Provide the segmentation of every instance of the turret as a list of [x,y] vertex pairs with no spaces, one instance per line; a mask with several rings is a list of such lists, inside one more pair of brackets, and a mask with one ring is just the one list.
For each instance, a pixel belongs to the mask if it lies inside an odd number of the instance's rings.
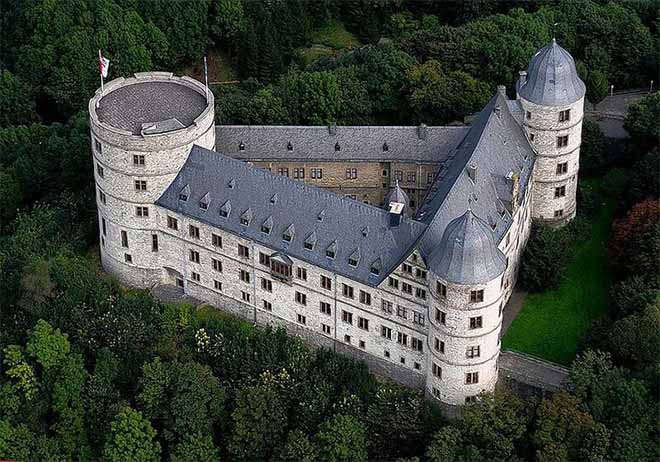
[[390,215],[390,226],[398,226],[400,223],[403,215],[408,213],[409,203],[409,198],[399,185],[398,179],[395,184],[395,185],[385,199],[385,204],[389,211]]
[[574,217],[576,212],[576,197],[585,89],[585,85],[579,77],[572,56],[553,39],[551,43],[537,52],[532,58],[526,73],[522,72],[517,85],[518,98],[523,109],[523,126],[537,154],[533,180],[533,194],[532,215],[535,220],[561,225],[566,223]]
[[491,227],[469,209],[464,214],[451,221],[447,226],[437,248],[430,256],[428,266],[432,276],[430,325],[428,342],[430,352],[428,359],[427,393],[446,404],[461,405],[477,396],[480,392],[493,390],[497,380],[497,361],[500,349],[499,336],[501,325],[501,281],[507,265],[505,257],[496,245]]

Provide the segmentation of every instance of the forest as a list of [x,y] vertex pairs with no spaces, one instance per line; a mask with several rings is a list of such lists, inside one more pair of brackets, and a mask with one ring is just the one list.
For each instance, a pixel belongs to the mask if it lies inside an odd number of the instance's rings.
[[17,461],[190,462],[244,461],[405,462],[532,461],[543,462],[659,461],[660,319],[660,223],[659,182],[660,94],[655,93],[632,105],[624,124],[631,138],[614,146],[593,123],[584,122],[580,177],[597,179],[602,186],[597,192],[581,181],[578,196],[579,217],[562,231],[535,226],[521,269],[521,285],[531,293],[560,282],[567,252],[589,229],[592,217],[607,198],[614,204],[614,218],[607,238],[609,283],[607,312],[591,326],[570,369],[567,390],[545,397],[521,398],[502,388],[465,407],[460,418],[448,419],[418,392],[389,384],[371,374],[365,365],[323,349],[315,349],[279,330],[262,329],[211,308],[159,303],[148,292],[124,288],[100,270],[95,196],[86,105],[99,84],[98,49],[111,60],[109,79],[142,71],[165,70],[199,76],[204,55],[209,56],[218,124],[457,124],[482,107],[502,83],[513,97],[513,83],[534,52],[555,37],[574,56],[590,102],[599,103],[611,90],[645,87],[658,76],[660,49],[656,0],[468,1],[430,2],[418,0],[3,0],[0,17],[0,457]]

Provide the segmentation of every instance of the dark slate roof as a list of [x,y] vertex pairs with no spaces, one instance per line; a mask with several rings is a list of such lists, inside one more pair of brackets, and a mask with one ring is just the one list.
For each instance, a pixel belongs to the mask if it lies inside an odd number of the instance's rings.
[[[186,162],[173,182],[155,203],[161,207],[255,241],[274,250],[372,286],[379,284],[389,273],[395,269],[426,228],[424,224],[404,217],[398,227],[389,227],[389,213],[385,210],[342,197],[322,189],[259,169],[225,155],[194,146]],[[261,232],[261,224],[271,219],[273,228],[268,235]],[[179,192],[187,186],[191,189],[187,201],[179,201]],[[207,195],[211,200],[206,211],[199,207],[199,200]],[[336,257],[332,260],[326,256],[326,249],[334,245],[336,249]],[[350,255],[360,255],[357,267],[349,266]],[[372,264],[382,267],[378,276],[370,274]],[[292,242],[285,242],[282,237],[285,231],[293,234]],[[218,215],[221,207],[230,211],[226,219]],[[243,226],[240,222],[241,215],[249,217],[249,226]],[[313,250],[304,249],[305,240],[315,243]]]
[[[468,134],[447,160],[445,167],[435,179],[415,218],[429,225],[419,243],[419,249],[433,271],[430,263],[437,261],[440,251],[438,245],[449,222],[455,218],[463,215],[470,204],[473,213],[489,224],[494,235],[495,242],[499,242],[511,223],[511,195],[502,184],[512,186],[511,173],[519,175],[520,192],[518,199],[519,205],[524,199],[524,195],[533,167],[535,155],[522,128],[516,121],[504,96],[497,93],[475,119]],[[476,166],[475,182],[468,176],[469,166]]]
[[574,60],[570,53],[558,45],[554,37],[551,43],[537,52],[531,59],[527,72],[527,79],[525,84],[518,88],[518,92],[521,97],[533,103],[549,106],[557,106],[571,104],[585,96],[585,85],[579,77],[577,73]]
[[[282,160],[369,161],[441,163],[465,136],[469,128],[462,126],[436,127],[390,126],[216,126],[216,150],[238,159],[247,160]],[[242,143],[244,150],[238,148]]]
[[464,214],[451,221],[446,228],[437,250],[433,255],[429,265],[437,276],[449,282],[459,284],[475,284],[484,283],[494,279],[503,273],[506,268],[506,258],[496,246],[490,226],[468,209]]
[[125,130],[137,135],[141,134],[143,124],[168,121],[164,126],[174,127],[178,124],[170,119],[175,119],[184,127],[190,126],[193,122],[206,108],[206,100],[204,96],[188,86],[173,82],[152,82],[140,82],[120,87],[104,95],[100,100],[97,112],[100,121],[116,128]]

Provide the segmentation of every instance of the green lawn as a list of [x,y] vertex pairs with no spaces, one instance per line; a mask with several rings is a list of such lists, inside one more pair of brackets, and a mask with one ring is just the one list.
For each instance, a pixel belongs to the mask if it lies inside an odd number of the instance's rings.
[[325,26],[312,32],[311,35],[311,40],[313,44],[320,44],[338,50],[348,48],[353,48],[361,46],[359,39],[353,34],[347,31],[342,23],[334,20],[328,22]]
[[568,366],[575,357],[578,342],[584,335],[593,321],[606,311],[610,278],[607,268],[607,241],[614,208],[612,199],[604,198],[604,204],[594,219],[592,234],[589,240],[579,245],[574,256],[567,269],[565,280],[558,289],[537,294],[529,294],[524,301],[523,307],[502,341],[502,348],[515,350]]

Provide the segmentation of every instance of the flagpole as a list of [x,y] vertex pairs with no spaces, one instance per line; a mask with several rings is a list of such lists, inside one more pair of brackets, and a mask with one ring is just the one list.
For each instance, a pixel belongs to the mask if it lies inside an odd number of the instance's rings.
[[207,58],[205,54],[204,59],[204,64],[205,84],[205,92],[206,100],[208,103],[208,75],[207,62]]
[[99,49],[98,65],[100,77],[101,85],[101,98],[98,99],[96,105],[98,109],[100,102],[100,100],[103,96],[103,90],[104,92],[103,86],[104,82],[103,81],[103,74],[101,66],[102,58],[101,50]]

